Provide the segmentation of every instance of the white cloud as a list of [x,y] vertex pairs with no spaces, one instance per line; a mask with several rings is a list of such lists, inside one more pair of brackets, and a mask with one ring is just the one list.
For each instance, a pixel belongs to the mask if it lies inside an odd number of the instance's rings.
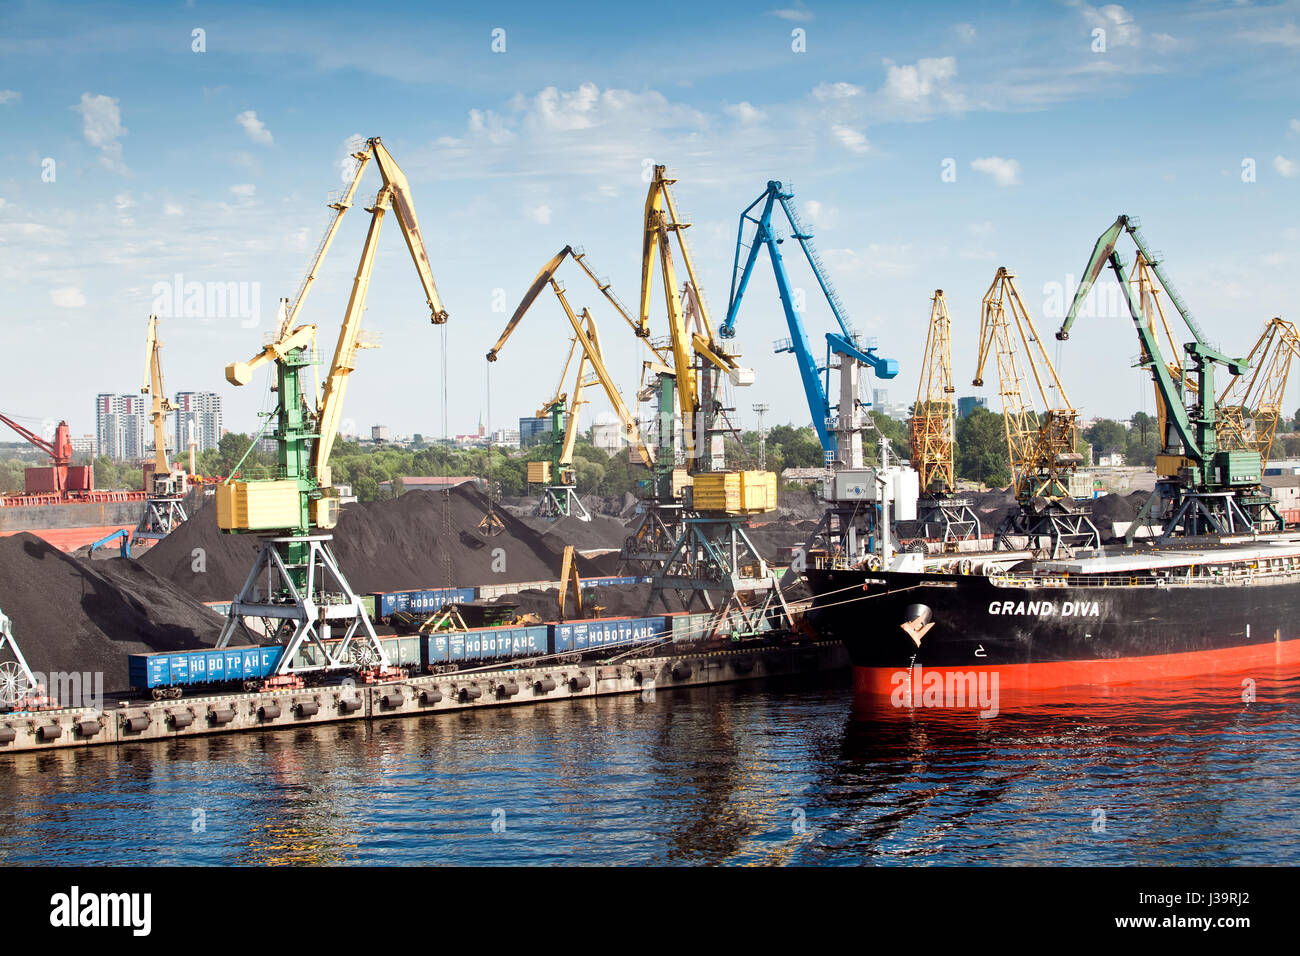
[[953,25],[952,30],[959,39],[967,43],[972,42],[976,39],[977,33],[976,29],[971,23],[958,23]]
[[74,286],[50,290],[51,301],[56,307],[65,308],[80,308],[86,305],[86,300],[80,289]]
[[847,149],[856,153],[865,153],[870,151],[872,145],[863,134],[851,128],[836,124],[831,127],[832,136]]
[[1295,23],[1289,23],[1280,28],[1241,32],[1240,37],[1249,41],[1259,43],[1280,45],[1289,48],[1300,48],[1300,32]]
[[1293,178],[1300,174],[1300,163],[1279,155],[1274,157],[1272,164],[1275,170],[1281,175],[1287,178]]
[[495,145],[501,145],[509,142],[515,138],[515,133],[507,127],[504,119],[494,111],[488,110],[470,109],[468,127],[471,136],[482,138]]
[[248,110],[240,113],[236,117],[236,121],[244,130],[249,139],[256,143],[269,146],[273,141],[272,135],[264,123],[258,119],[256,111]]
[[723,111],[744,123],[751,123],[760,122],[766,119],[766,113],[754,107],[747,100],[736,104],[724,104]]
[[1015,159],[1005,159],[998,157],[982,157],[972,161],[970,165],[976,171],[990,175],[998,185],[1003,187],[1018,184],[1020,180],[1020,164]]
[[994,225],[992,221],[986,220],[976,223],[972,223],[968,228],[971,234],[982,237],[991,236],[994,230]]
[[113,171],[128,172],[122,160],[122,145],[117,141],[129,131],[121,125],[120,100],[103,95],[94,95],[87,92],[82,94],[80,103],[71,108],[81,114],[83,122],[83,136],[89,144],[101,150],[100,164]]
[[13,90],[0,90],[0,105],[4,105],[12,103],[17,103],[21,101],[21,93]]
[[637,93],[623,89],[608,89],[601,91],[595,83],[585,83],[571,91],[562,91],[555,87],[547,87],[528,100],[518,94],[512,101],[512,108],[523,115],[524,126],[536,131],[563,132],[594,128],[628,120],[652,129],[682,126],[704,127],[706,121],[703,114],[685,105],[671,103],[661,94],[653,90]]
[[817,200],[808,199],[800,202],[800,208],[804,218],[811,224],[820,228],[830,226],[838,216],[838,209]]
[[543,203],[526,210],[526,213],[531,220],[539,224],[545,225],[551,223],[552,210],[549,205]]
[[801,0],[796,0],[794,7],[782,8],[769,11],[769,14],[785,20],[797,22],[805,22],[814,19],[814,14],[804,6]]
[[230,192],[242,200],[250,200],[254,196],[256,188],[254,184],[237,184],[230,187]]
[[822,83],[813,89],[814,98],[824,101],[844,100],[859,96],[864,92],[862,87],[846,82]]
[[1300,119],[1292,119],[1289,123],[1289,129],[1291,133],[1300,135]]
[[114,202],[116,210],[120,213],[128,210],[134,207],[136,203],[129,193],[123,192],[114,196]]
[[165,202],[163,210],[163,215],[169,217],[180,216],[184,214],[184,210],[183,207],[176,203],[170,202]]
[[1160,33],[1152,35],[1152,44],[1155,50],[1160,53],[1165,53],[1170,52],[1178,48],[1181,44],[1176,38],[1168,34]]
[[0,197],[0,209],[3,209],[7,203],[7,201],[4,197]]
[[887,77],[884,92],[888,97],[906,103],[914,103],[922,101],[938,90],[943,83],[956,75],[956,57],[948,56],[940,58],[923,58],[910,65],[897,65],[886,59]]

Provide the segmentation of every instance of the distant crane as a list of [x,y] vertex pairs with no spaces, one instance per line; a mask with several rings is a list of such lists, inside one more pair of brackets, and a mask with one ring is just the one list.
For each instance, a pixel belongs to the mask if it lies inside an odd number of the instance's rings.
[[188,489],[187,474],[181,469],[172,467],[167,454],[166,423],[168,414],[177,410],[177,406],[166,396],[162,378],[161,349],[162,343],[158,336],[158,317],[150,314],[148,321],[145,380],[140,392],[151,397],[150,421],[154,437],[154,467],[143,514],[135,531],[135,539],[161,540],[187,519],[183,498]]
[[[994,532],[994,549],[1015,549],[1014,537],[1026,537],[1034,548],[1043,548],[1052,558],[1077,547],[1100,547],[1100,535],[1088,515],[1071,507],[1071,481],[1083,457],[1076,449],[1078,438],[1077,416],[1009,271],[1001,266],[982,301],[979,355],[973,385],[982,387],[984,370],[990,357],[995,355],[1014,489],[1019,508],[1007,516]],[[1038,411],[1019,364],[1017,340],[1021,343],[1042,411]],[[1035,503],[1040,497],[1048,500],[1041,508]]]
[[933,295],[926,343],[916,400],[909,424],[912,465],[918,472],[921,497],[918,503],[917,525],[920,538],[940,538],[946,548],[961,540],[980,538],[981,525],[968,500],[954,496],[955,393],[951,372],[951,321],[943,290],[936,289]]
[[1300,332],[1293,323],[1276,317],[1267,323],[1264,330],[1246,358],[1250,366],[1250,373],[1233,376],[1218,398],[1217,439],[1221,449],[1252,451],[1260,455],[1261,467],[1268,464],[1276,430],[1283,411],[1283,403],[1292,361],[1300,351]]
[[11,659],[0,659],[0,704],[4,708],[13,708],[21,705],[37,688],[37,681],[25,659],[14,635],[9,617],[0,610],[0,658],[7,652]]
[[[1159,537],[1247,532],[1279,527],[1284,523],[1272,499],[1261,488],[1262,462],[1258,451],[1221,448],[1213,369],[1220,364],[1233,376],[1243,376],[1249,367],[1247,360],[1226,355],[1207,344],[1204,334],[1161,269],[1161,260],[1150,252],[1136,218],[1121,214],[1096,242],[1074,298],[1056,337],[1064,341],[1102,270],[1109,264],[1122,290],[1142,348],[1139,364],[1151,371],[1166,418],[1156,462],[1157,485],[1128,531],[1127,540],[1132,541],[1138,526],[1159,524]],[[1185,373],[1170,372],[1181,367],[1166,361],[1116,246],[1125,233],[1135,242],[1140,262],[1146,261],[1195,339],[1183,347]]]
[[[573,338],[556,393],[538,412],[538,417],[552,417],[552,461],[530,463],[529,484],[542,484],[544,490],[538,513],[547,516],[571,516],[590,521],[590,515],[577,495],[572,460],[583,390],[587,385],[600,384],[621,424],[623,435],[641,464],[652,465],[655,456],[643,441],[638,424],[622,397],[605,362],[595,321],[586,307],[580,316],[574,312],[565,294],[565,288],[553,277],[568,256],[578,262],[600,291],[632,328],[637,328],[606,281],[599,280],[585,261],[585,254],[567,245],[543,266],[488,355],[488,361],[496,361],[500,352],[544,287],[549,284],[558,299],[572,330]],[[569,393],[564,393],[564,384],[576,355],[579,359],[577,377]],[[588,380],[588,369],[594,378]]]

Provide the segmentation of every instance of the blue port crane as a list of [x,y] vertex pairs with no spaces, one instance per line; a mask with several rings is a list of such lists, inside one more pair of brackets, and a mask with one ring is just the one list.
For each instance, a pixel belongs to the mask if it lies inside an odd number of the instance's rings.
[[[832,353],[870,368],[881,379],[893,379],[898,373],[898,361],[877,356],[875,345],[864,346],[848,325],[843,306],[812,243],[812,233],[804,227],[793,204],[793,188],[778,181],[769,181],[765,191],[741,213],[728,309],[719,333],[725,338],[733,338],[739,309],[761,247],[767,247],[791,337],[776,344],[776,352],[792,352],[797,360],[804,390],[814,425],[828,462],[835,462],[840,456],[839,440],[831,422],[831,406],[828,398],[829,374]],[[822,292],[838,324],[840,331],[826,333],[827,358],[821,366],[812,350],[802,316],[797,308],[779,245],[785,240],[778,237],[772,223],[773,212],[778,203],[789,224],[791,237],[798,241]],[[854,421],[856,409],[840,407],[841,420]],[[752,239],[747,245],[744,238],[750,223],[754,228]],[[748,249],[742,269],[741,249]]]

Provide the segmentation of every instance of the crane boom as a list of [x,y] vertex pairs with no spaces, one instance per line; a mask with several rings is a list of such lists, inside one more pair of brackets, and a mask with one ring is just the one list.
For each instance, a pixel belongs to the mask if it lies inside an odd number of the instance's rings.
[[1264,466],[1269,462],[1275,433],[1283,408],[1283,403],[1292,361],[1300,351],[1300,332],[1293,323],[1275,317],[1269,322],[1246,358],[1251,374],[1236,375],[1228,383],[1217,401],[1218,446],[1225,450],[1245,450],[1257,452]]
[[951,380],[951,320],[942,289],[934,292],[920,380],[913,414],[910,424],[912,455],[919,477],[919,487],[926,493],[942,493],[950,491],[954,486],[953,446],[955,431],[954,387]]

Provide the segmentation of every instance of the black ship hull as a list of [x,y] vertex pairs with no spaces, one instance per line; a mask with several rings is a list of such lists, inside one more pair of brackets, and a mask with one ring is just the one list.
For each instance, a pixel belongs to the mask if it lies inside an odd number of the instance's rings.
[[1239,573],[1193,578],[1112,575],[1085,583],[1063,578],[1051,580],[975,575],[856,570],[813,570],[806,573],[815,598],[808,618],[821,635],[845,641],[853,664],[856,691],[892,693],[919,668],[939,674],[996,674],[1000,688],[1038,689],[1172,679],[1300,663],[1300,569],[1256,577],[1248,565]]

